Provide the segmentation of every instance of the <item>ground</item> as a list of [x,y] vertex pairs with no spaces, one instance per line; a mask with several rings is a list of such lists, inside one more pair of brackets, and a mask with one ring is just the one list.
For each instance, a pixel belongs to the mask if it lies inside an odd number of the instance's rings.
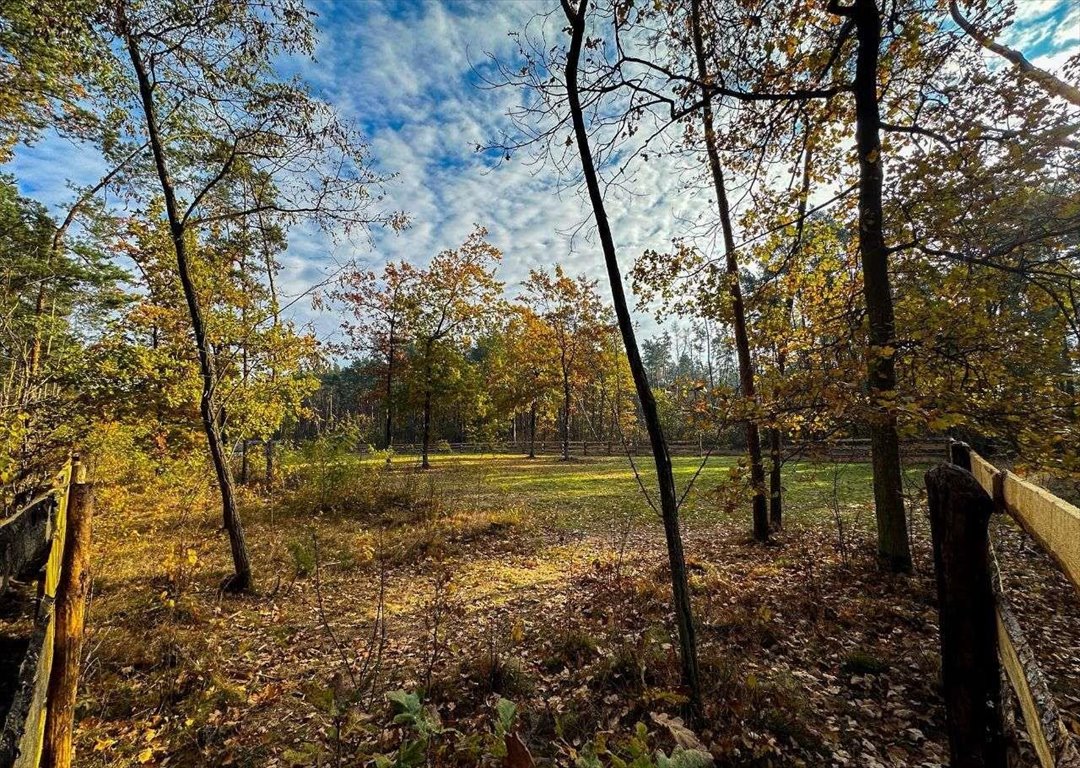
[[[501,697],[517,705],[513,726],[540,764],[573,765],[597,751],[604,766],[641,750],[672,749],[684,703],[668,608],[670,592],[663,535],[640,487],[651,488],[646,458],[636,460],[642,484],[625,457],[588,457],[565,463],[551,457],[439,456],[430,472],[418,472],[411,458],[332,458],[310,454],[291,457],[283,485],[271,493],[245,492],[243,508],[259,589],[255,596],[227,596],[217,588],[228,571],[226,540],[218,528],[211,495],[202,491],[162,502],[154,488],[100,489],[96,533],[96,576],[77,739],[79,765],[264,766],[347,765],[408,764],[406,743],[428,728],[427,757],[434,764],[479,765],[501,758],[497,705]],[[864,464],[789,463],[785,469],[785,529],[767,547],[753,543],[735,459],[712,458],[697,478],[682,507],[707,711],[697,736],[722,765],[938,766],[947,763],[932,569],[919,466],[907,471],[915,571],[910,577],[883,574],[873,558],[869,468]],[[388,695],[397,690],[420,694],[428,707],[393,724]],[[678,457],[676,478],[683,489],[701,466],[696,457]],[[1019,579],[1050,588],[1020,551]],[[1059,639],[1057,664],[1080,657]],[[1066,675],[1051,682],[1062,692],[1076,679]]]

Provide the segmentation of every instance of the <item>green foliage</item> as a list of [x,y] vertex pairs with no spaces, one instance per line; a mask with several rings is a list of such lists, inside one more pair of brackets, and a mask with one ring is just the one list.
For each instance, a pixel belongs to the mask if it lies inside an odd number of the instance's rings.
[[507,754],[506,737],[514,732],[517,719],[517,706],[510,701],[501,698],[496,701],[491,732],[484,734],[464,734],[452,728],[444,728],[438,714],[431,706],[425,706],[420,696],[415,693],[397,689],[386,696],[392,707],[392,723],[400,730],[400,742],[397,749],[389,753],[378,753],[372,756],[374,768],[417,768],[438,762],[438,757],[443,755],[463,758],[467,756],[478,765],[502,765]]
[[616,744],[605,734],[600,734],[575,757],[575,768],[709,768],[714,765],[714,759],[708,752],[698,747],[675,746],[670,753],[650,748],[650,734],[646,724],[639,722],[630,737]]
[[292,558],[296,575],[302,577],[308,576],[313,573],[317,565],[316,557],[314,548],[308,539],[294,538],[289,540],[288,545],[288,550]]

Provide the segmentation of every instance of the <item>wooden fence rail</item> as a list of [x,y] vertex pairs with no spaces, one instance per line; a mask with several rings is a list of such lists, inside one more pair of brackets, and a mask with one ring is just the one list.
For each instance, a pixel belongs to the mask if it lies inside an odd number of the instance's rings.
[[960,442],[950,445],[950,463],[934,468],[926,476],[939,598],[943,674],[952,768],[1003,768],[1006,764],[999,679],[1001,668],[1016,694],[1029,738],[1043,768],[1080,768],[1080,753],[1074,739],[1063,724],[1056,704],[1004,590],[988,527],[991,511],[1007,512],[1038,542],[1080,590],[1080,510],[1042,488],[994,466]]
[[[71,712],[64,712],[54,718],[55,705],[50,699],[50,684],[77,679],[79,640],[75,642],[74,669],[69,669],[72,629],[81,638],[81,611],[77,628],[65,627],[63,638],[57,638],[57,615],[70,615],[72,598],[84,599],[86,594],[79,590],[73,595],[65,567],[72,571],[70,521],[75,522],[78,530],[88,533],[89,495],[82,466],[74,456],[55,478],[50,486],[0,522],[0,565],[6,581],[11,576],[31,576],[38,579],[38,597],[33,629],[15,681],[7,681],[14,689],[10,706],[0,729],[0,768],[59,768],[70,764],[70,726],[65,730],[68,745],[50,744],[54,755],[66,747],[66,758],[42,760],[46,745],[46,725],[48,719],[70,720]],[[79,553],[84,560],[86,541]]]
[[[819,460],[838,461],[869,461],[871,442],[867,439],[853,438],[816,443],[804,443],[785,446],[785,455],[800,456]],[[528,441],[514,441],[436,442],[429,447],[429,453],[528,454],[530,447]],[[647,441],[625,445],[619,441],[575,440],[569,442],[569,451],[574,456],[622,456],[628,452],[635,456],[648,454],[651,450]],[[668,441],[669,452],[675,456],[702,456],[708,453],[714,456],[745,456],[745,449],[713,445],[708,440]],[[947,443],[945,439],[925,438],[902,441],[901,448],[903,456],[912,461],[938,461]],[[535,450],[538,455],[558,455],[563,445],[557,440],[537,440]],[[422,450],[419,443],[397,443],[392,447],[397,453],[417,454]]]

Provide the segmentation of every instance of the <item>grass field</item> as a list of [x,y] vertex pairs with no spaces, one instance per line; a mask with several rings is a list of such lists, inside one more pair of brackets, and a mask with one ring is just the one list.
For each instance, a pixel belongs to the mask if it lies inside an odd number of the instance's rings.
[[[448,729],[428,751],[428,765],[488,765],[493,701],[501,696],[518,704],[520,733],[543,765],[571,766],[596,737],[626,759],[640,721],[652,748],[672,746],[661,714],[678,715],[681,695],[669,613],[670,595],[663,533],[626,457],[543,458],[438,454],[430,471],[417,472],[415,456],[369,457],[307,450],[284,458],[278,487],[244,489],[243,510],[259,594],[232,598],[217,591],[229,563],[210,486],[173,496],[148,481],[101,489],[87,672],[78,730],[80,764],[99,768],[135,765],[288,767],[374,765],[378,755],[394,755],[411,736],[388,710],[386,695],[395,688],[419,693]],[[791,463],[784,469],[786,527],[767,548],[750,542],[749,502],[736,459],[710,458],[682,506],[709,722],[700,734],[723,765],[935,765],[943,753],[926,525],[920,510],[920,467],[908,471],[917,573],[910,581],[879,573],[873,558],[870,471],[866,464]],[[681,493],[701,467],[695,457],[677,457],[674,470]],[[643,486],[653,490],[650,461],[635,459]]]
[[[431,458],[432,470],[426,475],[435,492],[488,509],[511,504],[526,508],[534,515],[566,529],[591,530],[608,525],[614,515],[645,523],[657,519],[645,494],[655,495],[655,470],[650,456],[634,456],[633,463],[625,456],[573,457],[568,463],[550,455],[532,459],[506,454],[436,454]],[[784,502],[789,521],[797,525],[831,520],[837,506],[849,521],[855,519],[866,505],[872,502],[871,470],[868,462],[792,462],[785,465],[783,473]],[[675,456],[672,461],[679,496],[693,483],[680,509],[685,524],[692,526],[728,521],[746,514],[745,470],[737,458],[727,456],[711,457]],[[910,495],[919,495],[925,464],[905,468],[905,485]],[[418,468],[419,457],[400,453],[392,459],[399,472]],[[383,458],[346,458],[360,467],[382,467]]]

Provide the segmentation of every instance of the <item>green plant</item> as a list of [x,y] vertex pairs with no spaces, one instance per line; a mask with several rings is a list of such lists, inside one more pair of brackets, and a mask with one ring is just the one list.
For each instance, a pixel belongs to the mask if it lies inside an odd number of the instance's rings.
[[858,675],[869,674],[880,674],[888,669],[888,664],[872,653],[864,649],[858,648],[845,655],[842,664],[842,669],[847,672]]
[[651,750],[649,730],[644,723],[639,722],[630,738],[619,744],[609,742],[606,734],[600,734],[577,755],[574,764],[576,768],[668,768],[709,768],[714,765],[714,760],[710,753],[704,750],[689,731],[679,725],[674,725],[680,732],[675,737],[689,738],[694,742],[693,746],[676,745],[670,753],[666,753],[661,749]]
[[305,577],[311,574],[314,570],[316,566],[316,559],[314,549],[307,539],[293,538],[288,541],[287,545],[289,553],[293,561],[295,572],[298,577]]
[[399,690],[388,693],[387,698],[393,708],[394,714],[392,722],[404,730],[398,750],[388,754],[377,754],[373,757],[375,768],[417,768],[427,763],[428,753],[434,739],[446,732],[436,711],[424,706],[419,694]]
[[418,768],[452,752],[458,758],[469,757],[471,764],[502,764],[508,753],[507,741],[513,734],[517,719],[517,707],[512,701],[501,698],[495,703],[493,727],[491,733],[465,734],[455,729],[444,727],[438,714],[432,707],[425,706],[419,694],[399,690],[386,694],[394,713],[392,723],[402,731],[399,747],[392,752],[372,755],[374,768]]

